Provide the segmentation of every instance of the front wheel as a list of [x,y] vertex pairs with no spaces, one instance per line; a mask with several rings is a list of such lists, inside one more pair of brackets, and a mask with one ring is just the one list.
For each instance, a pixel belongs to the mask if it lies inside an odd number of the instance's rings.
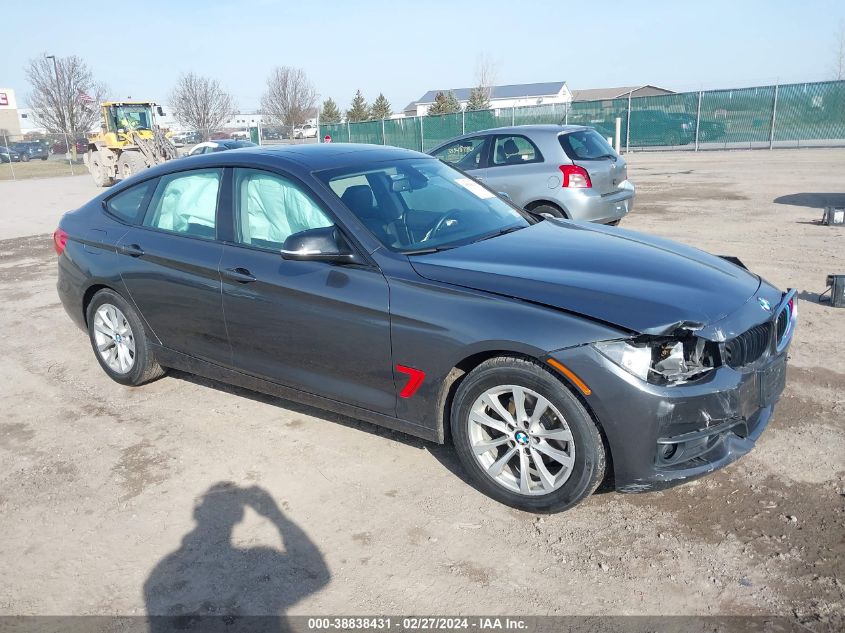
[[22,154],[20,159],[22,163],[23,162],[29,162],[30,158],[30,156],[26,154]]
[[480,490],[500,502],[524,510],[538,512],[562,511],[574,506],[591,494],[601,482],[605,474],[606,457],[603,441],[596,425],[582,404],[556,376],[538,363],[526,359],[499,357],[484,362],[468,374],[456,391],[451,410],[451,430],[456,451],[464,467]]
[[136,311],[123,297],[111,290],[105,289],[95,294],[90,303],[86,312],[90,341],[96,357],[102,368],[113,380],[124,385],[137,386],[155,379],[164,375],[164,371],[157,362],[148,343],[143,325]]

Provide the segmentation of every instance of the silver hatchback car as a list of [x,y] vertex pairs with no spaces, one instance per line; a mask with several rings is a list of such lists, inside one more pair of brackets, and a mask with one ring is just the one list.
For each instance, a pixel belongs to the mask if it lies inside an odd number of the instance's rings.
[[526,209],[559,217],[610,224],[617,224],[633,207],[635,187],[627,178],[626,163],[599,133],[590,127],[567,125],[526,125],[497,128],[471,133],[449,141],[433,149],[430,154],[468,173],[495,191],[505,193],[518,205]]

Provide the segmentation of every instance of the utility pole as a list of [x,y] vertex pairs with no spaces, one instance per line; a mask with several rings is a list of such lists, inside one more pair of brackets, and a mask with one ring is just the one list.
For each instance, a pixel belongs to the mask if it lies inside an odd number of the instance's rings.
[[[59,74],[55,55],[46,55],[45,58],[47,59],[51,59],[53,64],[56,83],[56,94],[58,95],[60,92],[60,87]],[[62,119],[64,119],[64,112],[63,103],[59,102],[59,105],[62,109]]]

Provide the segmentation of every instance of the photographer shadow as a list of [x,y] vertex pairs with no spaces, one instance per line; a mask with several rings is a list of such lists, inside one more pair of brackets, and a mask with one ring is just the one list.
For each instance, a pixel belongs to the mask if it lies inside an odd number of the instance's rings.
[[[191,630],[259,631],[269,633],[289,630],[284,614],[288,608],[306,596],[318,591],[329,582],[330,572],[319,549],[297,525],[286,518],[271,496],[258,486],[242,488],[226,481],[214,485],[205,493],[194,509],[196,528],[184,536],[180,547],[160,561],[148,576],[143,588],[150,633]],[[233,529],[244,517],[246,508],[252,508],[275,527],[286,551],[267,546],[237,547],[232,544]]]

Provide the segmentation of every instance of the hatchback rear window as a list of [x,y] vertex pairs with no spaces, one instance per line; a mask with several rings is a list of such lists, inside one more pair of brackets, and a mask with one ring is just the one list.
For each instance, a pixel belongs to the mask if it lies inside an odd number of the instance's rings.
[[596,160],[616,158],[617,154],[604,138],[597,132],[592,129],[587,129],[560,135],[559,141],[564,151],[569,158],[573,160]]

